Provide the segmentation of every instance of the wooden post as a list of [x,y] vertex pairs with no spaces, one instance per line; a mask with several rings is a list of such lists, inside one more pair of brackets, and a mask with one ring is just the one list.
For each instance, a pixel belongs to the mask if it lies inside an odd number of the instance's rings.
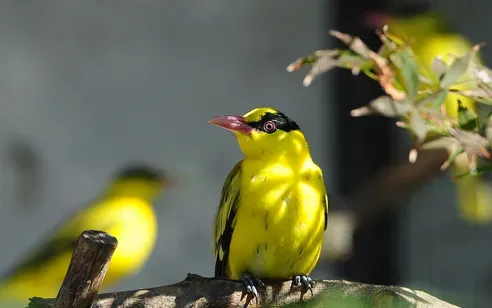
[[117,244],[116,238],[102,231],[86,230],[80,235],[73,253],[70,264],[63,282],[55,301],[55,308],[91,308],[93,303],[105,276],[107,270],[112,256]]

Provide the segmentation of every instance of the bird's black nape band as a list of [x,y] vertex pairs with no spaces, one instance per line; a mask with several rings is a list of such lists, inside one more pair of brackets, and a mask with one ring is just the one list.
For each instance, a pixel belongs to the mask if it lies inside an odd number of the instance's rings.
[[145,164],[129,164],[124,167],[116,173],[115,178],[120,180],[133,179],[139,179],[153,181],[160,181],[166,179],[165,175],[163,171]]
[[284,130],[282,131],[288,132],[296,130],[300,130],[300,128],[295,121],[294,121],[281,112],[271,113],[268,112],[263,115],[259,121],[253,122],[247,122],[248,125],[263,132],[270,133],[265,131],[263,127],[266,122],[271,121],[275,123],[277,129]]

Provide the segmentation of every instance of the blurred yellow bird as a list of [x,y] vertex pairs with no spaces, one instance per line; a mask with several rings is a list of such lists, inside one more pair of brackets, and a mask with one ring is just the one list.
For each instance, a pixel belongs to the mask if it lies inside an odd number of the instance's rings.
[[[432,60],[438,56],[449,65],[452,61],[454,56],[462,56],[472,49],[473,44],[462,35],[458,33],[451,32],[447,21],[440,13],[430,10],[422,4],[403,6],[398,10],[396,9],[392,12],[373,12],[367,15],[367,22],[370,26],[381,29],[386,23],[390,33],[404,39],[412,47],[418,64],[423,75],[432,80],[436,80],[435,76],[430,73]],[[481,177],[467,176],[456,181],[460,214],[466,219],[476,223],[492,221],[492,190],[490,184]],[[469,98],[461,96],[455,93],[450,93],[445,101],[446,113],[452,117],[457,118],[458,100],[477,114],[476,102]],[[460,155],[454,165],[454,173],[461,174],[468,171],[468,162],[465,155]],[[470,74],[465,74],[457,85],[452,86],[456,89],[467,89],[468,85],[465,81],[471,78]],[[482,59],[478,53],[471,59],[473,63],[482,64]],[[420,90],[430,87],[422,83]]]
[[82,232],[89,229],[104,231],[116,237],[118,241],[118,245],[112,257],[102,288],[107,287],[140,270],[147,260],[155,246],[157,233],[157,222],[152,203],[159,195],[168,182],[163,172],[147,165],[139,164],[126,166],[116,174],[105,190],[93,203],[65,221],[62,225],[51,233],[48,240],[41,245],[14,267],[0,277],[0,300],[11,299],[25,301],[32,296],[47,297],[56,297],[69,265],[75,243]]
[[307,142],[298,125],[284,114],[273,108],[255,108],[242,116],[221,116],[213,118],[208,122],[233,132],[244,155],[244,159],[235,165],[225,181],[215,223],[213,235],[213,251],[215,258],[215,277],[244,281],[248,294],[258,297],[257,286],[263,286],[262,279],[293,279],[293,284],[311,289],[314,283],[309,276],[319,258],[324,234],[327,224],[328,201],[321,169],[312,160]]

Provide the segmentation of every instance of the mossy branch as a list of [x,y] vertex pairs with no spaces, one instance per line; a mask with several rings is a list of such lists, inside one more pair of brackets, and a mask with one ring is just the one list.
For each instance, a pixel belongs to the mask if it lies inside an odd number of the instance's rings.
[[[438,307],[451,308],[456,306],[445,302],[424,292],[396,286],[383,286],[335,280],[317,280],[312,297],[309,291],[303,294],[299,288],[293,287],[291,281],[272,283],[266,283],[266,287],[259,289],[261,299],[259,305],[253,299],[248,303],[248,307],[343,307],[347,308],[392,307]],[[197,308],[212,307],[245,307],[246,298],[243,293],[244,286],[241,282],[202,277],[194,274],[188,274],[187,278],[181,282],[170,285],[145,289],[102,294],[96,296],[93,308],[176,308],[193,307]],[[53,308],[55,299],[32,298],[28,308]]]

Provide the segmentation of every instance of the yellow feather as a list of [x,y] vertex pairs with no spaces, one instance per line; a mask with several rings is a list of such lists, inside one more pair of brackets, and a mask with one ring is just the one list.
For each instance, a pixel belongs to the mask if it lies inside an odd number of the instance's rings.
[[[225,182],[215,224],[214,253],[217,259],[216,266],[216,275],[238,280],[246,272],[258,278],[268,278],[289,279],[296,275],[310,275],[319,258],[326,222],[326,215],[328,208],[326,193],[321,170],[312,160],[306,140],[300,130],[284,131],[278,130],[271,134],[259,131],[252,132],[250,136],[236,134],[245,158],[234,167]],[[247,123],[259,121],[268,113],[276,114],[279,112],[271,108],[258,108],[244,115]]]
[[27,302],[28,298],[35,296],[46,297],[56,297],[69,265],[73,249],[73,245],[82,231],[90,229],[104,231],[116,237],[119,242],[113,256],[101,289],[111,286],[122,279],[140,270],[147,260],[154,248],[156,242],[157,228],[157,220],[151,202],[162,189],[162,182],[143,180],[137,178],[118,181],[114,181],[100,198],[68,220],[52,234],[50,239],[23,262],[6,276],[2,277],[2,283],[0,287],[0,300],[12,299]]

